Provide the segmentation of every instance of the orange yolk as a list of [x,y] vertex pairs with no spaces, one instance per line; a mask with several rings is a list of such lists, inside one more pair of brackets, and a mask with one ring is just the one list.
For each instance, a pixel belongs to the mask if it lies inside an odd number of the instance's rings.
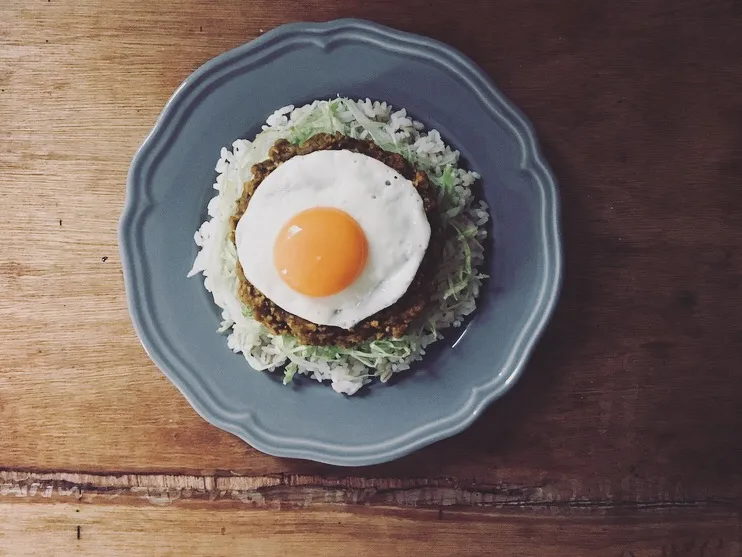
[[282,228],[274,245],[274,265],[279,275],[290,288],[302,294],[315,297],[329,296],[345,289],[361,274],[366,262],[368,248],[366,236],[358,223],[348,214],[336,208],[318,207],[302,211],[290,219]]

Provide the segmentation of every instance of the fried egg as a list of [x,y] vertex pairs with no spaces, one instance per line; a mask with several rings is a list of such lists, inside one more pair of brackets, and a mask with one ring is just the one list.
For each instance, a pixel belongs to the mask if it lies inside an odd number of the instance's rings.
[[317,324],[334,326],[349,329],[362,320],[393,304],[404,295],[417,272],[429,243],[431,230],[423,208],[423,201],[411,181],[383,163],[365,155],[343,150],[327,150],[294,157],[283,163],[267,176],[257,188],[236,228],[237,254],[246,279],[277,306],[288,312]]

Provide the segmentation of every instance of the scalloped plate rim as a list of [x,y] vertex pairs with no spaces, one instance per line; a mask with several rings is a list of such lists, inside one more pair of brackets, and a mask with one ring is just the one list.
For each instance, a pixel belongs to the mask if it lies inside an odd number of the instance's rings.
[[[291,23],[276,28],[247,43],[225,52],[203,64],[185,79],[169,98],[153,127],[136,152],[127,175],[126,197],[119,225],[119,242],[128,306],[138,336],[148,355],[204,419],[216,426],[236,435],[260,451],[276,456],[306,459],[343,466],[371,465],[396,459],[466,429],[489,404],[509,390],[520,376],[555,307],[562,285],[562,256],[559,200],[555,180],[542,156],[531,124],[470,59],[455,49],[439,41],[359,19],[341,19],[323,23]],[[338,35],[378,48],[364,33],[381,37],[403,44],[408,48],[435,51],[438,55],[425,57],[451,69],[441,58],[447,56],[480,82],[478,87],[468,83],[473,92],[514,131],[522,149],[521,168],[530,171],[542,197],[542,247],[552,256],[551,269],[545,268],[538,302],[510,352],[507,363],[483,384],[466,387],[471,391],[466,403],[457,412],[439,417],[435,422],[379,443],[352,446],[279,436],[262,430],[250,412],[235,412],[224,409],[195,374],[184,367],[187,377],[171,368],[171,357],[162,354],[164,346],[157,346],[147,334],[154,323],[145,324],[146,314],[132,286],[138,277],[134,260],[136,235],[127,233],[132,220],[143,217],[151,203],[139,175],[156,162],[156,154],[163,149],[162,138],[174,124],[180,107],[186,103],[200,84],[208,84],[214,73],[277,41],[313,36],[316,45],[319,37],[328,39],[321,47],[325,48],[333,42],[332,35]]]

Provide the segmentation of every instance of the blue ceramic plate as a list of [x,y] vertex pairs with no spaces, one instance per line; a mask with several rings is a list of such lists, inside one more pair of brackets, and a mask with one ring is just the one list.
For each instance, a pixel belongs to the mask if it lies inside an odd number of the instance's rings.
[[[136,330],[150,357],[205,419],[267,453],[343,465],[364,465],[391,460],[463,430],[494,400],[514,385],[555,304],[561,279],[561,262],[556,185],[538,150],[531,126],[469,59],[442,43],[363,21],[342,20],[321,24],[285,25],[208,62],[188,77],[173,95],[131,164],[119,238],[129,307]],[[220,148],[239,138],[252,138],[275,108],[337,96],[368,97],[403,107],[428,127],[438,129],[446,142],[463,153],[464,165],[481,173],[481,193],[491,207],[493,219],[488,274],[477,311],[464,329],[454,331],[415,368],[389,385],[375,384],[353,397],[340,396],[328,387],[306,379],[297,386],[283,386],[276,376],[251,370],[242,356],[231,353],[224,337],[216,333],[220,316],[200,278],[186,279],[197,250],[192,236],[206,216]]]

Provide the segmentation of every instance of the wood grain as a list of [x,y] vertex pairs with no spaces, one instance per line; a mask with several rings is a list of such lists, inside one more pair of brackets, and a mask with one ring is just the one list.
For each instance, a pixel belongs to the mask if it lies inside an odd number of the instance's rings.
[[4,517],[0,537],[0,555],[100,555],[234,555],[285,555],[581,555],[737,557],[742,551],[740,515],[736,506],[717,502],[687,505],[649,505],[625,507],[585,501],[550,502],[534,505],[518,499],[517,494],[483,496],[438,482],[360,482],[302,477],[247,478],[144,475],[37,474],[0,472],[0,517]]
[[[728,0],[593,3],[587,0],[494,2],[354,1],[292,2],[179,0],[161,3],[138,0],[6,0],[0,4],[0,466],[3,506],[11,520],[0,528],[0,554],[21,551],[16,540],[33,531],[36,517],[55,534],[32,548],[93,553],[91,542],[67,546],[69,504],[43,505],[15,495],[35,483],[67,481],[93,491],[125,477],[120,489],[172,481],[172,485],[243,485],[280,503],[311,494],[322,504],[339,492],[341,523],[371,522],[367,535],[358,539],[358,555],[371,553],[377,536],[398,535],[412,523],[429,545],[455,549],[462,539],[483,540],[496,529],[503,540],[530,540],[530,554],[728,555],[706,549],[665,550],[653,540],[716,530],[725,542],[740,534],[730,517],[742,506],[742,306],[739,301],[742,282],[742,4]],[[269,457],[205,423],[150,362],[133,333],[126,307],[115,234],[129,161],[173,89],[199,64],[286,21],[360,16],[446,41],[475,59],[533,121],[559,181],[563,201],[566,279],[558,311],[520,383],[466,432],[390,464],[354,469]],[[206,512],[139,508],[128,504],[92,510],[115,555],[154,538],[153,532],[227,520],[241,529],[233,542],[259,553],[267,548],[249,540],[260,524],[300,522],[283,514],[210,515]],[[565,522],[542,522],[536,509],[526,519],[497,516],[498,505],[512,503],[525,508],[555,507],[662,508],[658,529],[647,528],[641,552],[617,541],[645,535],[639,519],[577,517]],[[461,533],[435,527],[416,511],[385,526],[382,512],[363,517],[357,505],[435,508],[446,504],[496,513],[467,523]],[[170,536],[157,547],[164,554],[202,548],[212,539],[195,531],[191,537]],[[604,546],[580,545],[610,524],[618,529]],[[301,519],[316,525],[328,518],[320,510]],[[726,505],[720,515],[706,512],[709,502]],[[566,544],[539,550],[541,538]],[[402,538],[398,549],[409,553],[413,538]],[[675,513],[687,506],[696,510],[678,520]],[[341,536],[321,548],[336,552]]]
[[[648,511],[628,517],[619,512],[610,516],[575,513],[570,515],[547,513],[536,516],[501,511],[493,514],[432,511],[428,510],[355,507],[351,511],[322,508],[309,512],[302,510],[256,510],[245,506],[191,505],[181,503],[164,507],[124,504],[114,500],[107,504],[93,505],[60,502],[0,504],[0,515],[7,514],[4,536],[0,536],[0,554],[27,555],[93,555],[128,556],[132,554],[161,555],[276,555],[276,538],[280,538],[283,554],[328,556],[429,555],[463,556],[468,555],[530,555],[535,544],[540,548],[538,554],[546,557],[602,555],[620,557],[680,556],[695,557],[735,557],[739,555],[738,522],[727,513],[712,512],[699,519],[682,510],[658,512]],[[22,535],[26,537],[22,546],[14,544]]]

